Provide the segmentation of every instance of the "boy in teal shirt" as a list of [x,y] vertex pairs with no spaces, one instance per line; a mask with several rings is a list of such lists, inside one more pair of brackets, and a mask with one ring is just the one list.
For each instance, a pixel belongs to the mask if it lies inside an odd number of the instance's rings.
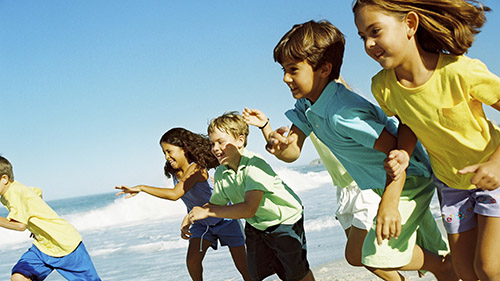
[[285,114],[293,124],[287,136],[288,129],[282,127],[269,135],[268,150],[284,162],[293,162],[299,157],[305,138],[313,132],[334,154],[357,183],[361,189],[372,190],[381,196],[376,222],[370,229],[351,227],[346,247],[346,259],[353,265],[363,265],[380,277],[386,280],[402,280],[397,270],[429,270],[440,280],[457,280],[451,267],[451,262],[438,255],[447,252],[447,247],[428,208],[434,192],[431,177],[431,170],[425,153],[420,145],[417,146],[404,176],[397,180],[391,181],[387,180],[383,164],[386,154],[397,146],[397,120],[387,118],[383,111],[335,80],[339,78],[344,49],[344,35],[328,21],[317,22],[311,21],[293,27],[280,41],[274,51],[274,59],[282,65],[284,72],[283,80],[289,87],[293,96],[297,101],[294,108]]
[[217,217],[237,219],[244,218],[247,222],[245,228],[247,251],[247,259],[252,280],[261,280],[275,273],[283,280],[314,280],[306,256],[306,241],[303,226],[303,214],[301,201],[298,197],[277,175],[266,161],[259,156],[245,149],[249,131],[248,126],[240,115],[233,112],[225,114],[212,120],[208,128],[208,132],[212,146],[212,151],[221,165],[216,169],[214,188],[209,204],[202,207],[194,207],[185,220],[182,228],[182,232],[188,232],[189,223],[209,217]]
[[83,280],[96,281],[100,280],[88,253],[77,230],[65,220],[59,217],[41,198],[41,188],[29,188],[14,180],[12,165],[6,158],[0,156],[0,188],[1,202],[9,211],[8,218],[0,217],[0,226],[12,230],[23,231],[27,229],[31,232],[34,239],[33,246],[24,253],[12,270],[11,280],[15,281],[32,280],[44,280],[55,268],[66,280]]

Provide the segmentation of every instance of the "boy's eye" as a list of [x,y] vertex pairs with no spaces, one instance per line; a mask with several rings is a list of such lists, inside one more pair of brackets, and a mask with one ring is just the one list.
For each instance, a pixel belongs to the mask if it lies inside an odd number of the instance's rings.
[[376,35],[380,33],[380,29],[378,28],[373,28],[371,32],[373,34],[371,35]]

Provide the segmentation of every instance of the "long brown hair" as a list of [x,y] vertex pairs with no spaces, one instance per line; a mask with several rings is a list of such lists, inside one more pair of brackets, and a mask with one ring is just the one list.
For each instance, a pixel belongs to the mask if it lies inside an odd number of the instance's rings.
[[404,15],[411,11],[417,13],[420,19],[420,24],[416,36],[418,44],[426,51],[436,53],[449,53],[455,55],[462,55],[471,47],[475,36],[486,21],[485,12],[492,10],[488,7],[483,5],[478,1],[474,0],[356,0],[353,4],[353,12],[355,13],[361,6],[373,6],[387,12],[400,15]]

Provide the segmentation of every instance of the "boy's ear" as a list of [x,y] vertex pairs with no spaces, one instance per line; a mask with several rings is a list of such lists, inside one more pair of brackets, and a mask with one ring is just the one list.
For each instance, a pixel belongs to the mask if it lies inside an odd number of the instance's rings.
[[322,77],[329,77],[330,74],[332,70],[332,63],[330,62],[326,62],[324,63],[323,63],[319,70]]
[[0,178],[0,184],[5,185],[7,185],[9,182],[9,178],[8,176],[4,174],[4,176],[3,174]]
[[404,21],[406,23],[407,29],[407,34],[408,38],[409,38],[413,37],[416,33],[418,28],[419,22],[419,18],[418,14],[412,11],[411,11],[406,14]]
[[245,136],[243,135],[239,135],[237,139],[238,143],[238,149],[240,149],[244,147],[245,141]]

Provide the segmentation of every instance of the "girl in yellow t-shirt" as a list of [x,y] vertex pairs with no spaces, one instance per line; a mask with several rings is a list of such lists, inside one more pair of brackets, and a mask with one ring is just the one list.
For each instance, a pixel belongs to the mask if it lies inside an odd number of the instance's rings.
[[486,19],[485,12],[491,9],[472,0],[357,0],[353,7],[358,32],[364,42],[366,53],[384,68],[372,80],[372,93],[388,116],[396,115],[401,121],[398,136],[398,149],[391,152],[384,164],[389,176],[399,178],[405,170],[418,137],[428,152],[435,175],[435,183],[441,195],[441,210],[450,245],[453,263],[458,276],[464,280],[500,280],[500,248],[497,243],[500,239],[500,148],[500,129],[485,117],[482,104],[489,105],[500,111],[500,78],[490,72],[484,64],[477,60],[464,56]]

